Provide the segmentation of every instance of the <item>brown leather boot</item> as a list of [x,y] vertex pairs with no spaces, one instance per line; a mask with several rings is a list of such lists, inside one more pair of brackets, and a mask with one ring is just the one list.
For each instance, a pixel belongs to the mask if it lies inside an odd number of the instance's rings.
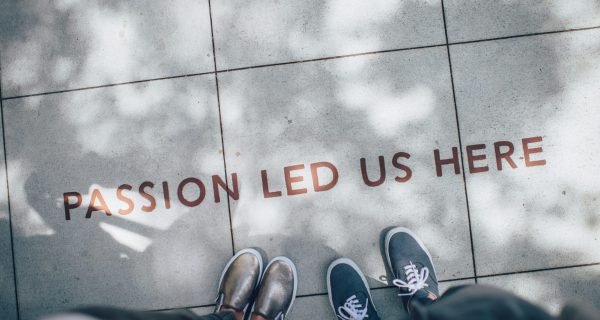
[[256,289],[258,287],[263,269],[263,261],[259,252],[253,249],[248,248],[237,252],[235,256],[231,258],[223,270],[219,283],[219,287],[216,302],[215,312],[219,312],[223,307],[230,308],[243,312],[245,317],[249,309],[249,307]]
[[252,309],[252,313],[262,316],[269,320],[283,320],[289,312],[293,304],[297,289],[297,272],[294,264],[289,258],[283,257],[275,257],[268,265],[262,279],[257,297]]

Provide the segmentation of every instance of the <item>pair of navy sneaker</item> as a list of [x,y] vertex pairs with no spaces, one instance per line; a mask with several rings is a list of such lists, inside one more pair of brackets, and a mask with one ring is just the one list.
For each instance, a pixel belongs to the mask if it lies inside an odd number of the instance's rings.
[[[439,294],[438,283],[431,256],[424,244],[410,230],[400,227],[396,227],[387,232],[385,239],[385,252],[388,266],[394,277],[393,284],[399,288],[402,302],[405,310],[410,313],[410,307],[414,300],[427,305],[438,298]],[[375,308],[366,279],[356,264],[349,259],[341,258],[332,262],[328,269],[327,276],[327,283],[330,302],[333,309],[338,318],[345,320],[377,320],[379,317]]]

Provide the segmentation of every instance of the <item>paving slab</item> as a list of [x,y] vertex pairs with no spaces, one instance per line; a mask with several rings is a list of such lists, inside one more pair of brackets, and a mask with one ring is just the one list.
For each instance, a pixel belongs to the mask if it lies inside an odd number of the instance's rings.
[[245,1],[240,0],[222,0],[211,2],[218,69],[226,69],[310,59],[365,52],[431,45],[444,44],[445,40],[441,2],[432,0],[421,1],[409,0],[392,1],[380,0],[366,2],[357,0],[310,0],[306,1],[278,0]]
[[3,96],[5,97],[147,79],[211,71],[214,69],[211,38],[210,19],[207,1],[186,0],[160,1],[150,4],[139,2],[107,1],[67,1],[6,0],[0,3],[0,42]]
[[[327,295],[317,295],[319,296],[299,297],[296,301],[289,316],[290,319],[298,320],[307,319],[335,319],[336,317],[332,309]],[[398,290],[395,288],[381,288],[370,291],[380,319],[399,319],[400,315],[406,314],[400,301],[400,297],[397,296]],[[459,280],[440,283],[440,293],[444,292],[451,287],[461,285],[474,284],[474,280]]]
[[[600,182],[595,173],[599,172],[600,142],[600,86],[600,30],[583,31],[451,46],[451,53],[461,133],[463,146],[484,144],[486,148],[472,147],[473,164],[480,172],[466,174],[477,270],[480,275],[600,262]],[[499,141],[508,141],[499,144],[499,154],[509,154],[512,164],[505,157],[500,159],[502,171],[498,170],[497,158],[494,144]],[[510,156],[511,144],[514,151]],[[478,161],[484,155],[488,158]]]
[[480,278],[478,281],[483,284],[493,285],[508,290],[554,314],[559,314],[560,310],[569,302],[574,302],[592,307],[598,308],[598,302],[600,299],[600,265],[562,269],[527,273]]
[[[328,263],[341,256],[354,259],[374,286],[385,286],[385,270],[380,248],[381,231],[390,226],[406,226],[419,234],[432,251],[441,280],[473,276],[473,272],[463,179],[446,168],[444,177],[436,177],[434,150],[439,148],[444,157],[451,155],[451,148],[459,145],[445,48],[438,47],[423,50],[407,51],[232,72],[219,74],[223,126],[228,172],[237,174],[240,199],[231,203],[235,249],[254,246],[264,249],[270,257],[287,254],[297,264],[300,279],[299,294],[326,293],[324,278]],[[379,156],[386,173],[380,174]],[[360,169],[364,157],[364,170]]]
[[[16,297],[14,283],[14,276],[12,250],[10,232],[10,224],[8,206],[8,195],[4,152],[4,148],[0,148],[0,314],[4,320],[17,320]],[[2,135],[0,137],[0,145],[4,144]],[[0,132],[2,132],[2,123],[0,123]]]
[[596,0],[548,0],[544,1],[534,0],[510,0],[506,1],[488,0],[473,1],[469,0],[444,0],[449,41],[453,42],[477,40],[553,31],[600,26],[600,3]]
[[4,110],[15,254],[21,319],[32,319],[42,314],[86,304],[99,304],[149,310],[205,305],[213,302],[218,279],[224,264],[232,253],[230,227],[226,202],[215,203],[211,179],[213,175],[223,176],[224,171],[214,75],[185,78],[4,101]]
[[212,306],[200,307],[192,308],[188,309],[195,314],[198,315],[202,316],[210,314],[214,312],[215,306],[214,305]]

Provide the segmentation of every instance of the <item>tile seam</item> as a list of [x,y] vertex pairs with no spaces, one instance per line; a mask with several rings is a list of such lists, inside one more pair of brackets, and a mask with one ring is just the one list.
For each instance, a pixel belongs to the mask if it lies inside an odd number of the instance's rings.
[[452,64],[451,59],[450,48],[448,40],[448,34],[445,10],[444,0],[441,0],[442,13],[446,43],[448,62],[452,92],[452,96],[454,105],[456,125],[460,152],[460,158],[462,171],[462,175],[464,187],[465,202],[466,206],[468,222],[469,234],[474,278],[476,284],[478,282],[477,269],[476,264],[472,226],[467,185],[465,167],[464,163],[463,148],[460,127],[457,103],[456,98]]
[[61,90],[44,92],[21,95],[5,97],[2,98],[3,101],[35,97],[49,95],[91,90],[114,87],[121,86],[130,85],[167,80],[201,76],[214,74],[216,71],[209,71],[207,72],[195,73],[163,77],[146,79],[115,83],[84,87],[76,88],[65,89]]
[[[0,61],[0,120],[2,124],[2,132],[3,144],[4,160],[5,164],[4,168],[6,179],[6,191],[8,216],[9,228],[9,233],[11,253],[13,273],[13,280],[15,299],[14,297],[17,320],[21,320],[19,299],[18,292],[18,284],[15,258],[14,239],[13,224],[11,207],[10,194],[10,189],[8,179],[8,168],[6,146],[5,124],[4,117],[4,109],[2,95],[2,71],[1,58]],[[1,57],[1,51],[0,54]]]
[[498,41],[519,38],[532,37],[555,34],[575,32],[591,30],[600,29],[600,25],[596,26],[578,28],[575,28],[559,30],[546,31],[521,34],[505,36],[489,38],[470,40],[451,42],[447,43],[451,46],[484,42]]
[[175,310],[188,309],[198,308],[213,307],[215,306],[214,302],[213,304],[208,304],[189,306],[181,307],[167,308],[157,309],[147,310],[145,311],[154,312],[162,312]]
[[241,71],[252,69],[275,67],[294,64],[299,64],[322,61],[342,59],[354,57],[373,55],[390,53],[415,50],[426,49],[438,47],[443,47],[447,44],[430,44],[432,45],[427,45],[411,47],[407,47],[394,49],[381,50],[377,51],[371,51],[356,53],[332,56],[291,61],[257,65],[251,66],[239,67],[231,68],[227,69],[217,70],[217,73],[223,73]]
[[[216,89],[217,101],[219,120],[223,161],[225,180],[225,186],[229,191],[229,180],[226,162],[226,154],[224,141],[223,126],[221,109],[219,85],[217,69],[216,50],[214,36],[212,13],[211,0],[207,0],[211,30],[211,35],[213,55],[214,73]],[[234,234],[233,230],[231,209],[229,192],[226,193],[229,224],[231,242],[232,252],[232,256],[235,255],[235,249]]]
[[360,56],[381,54],[405,51],[416,50],[448,46],[454,46],[475,43],[497,41],[516,38],[541,36],[541,35],[565,33],[583,31],[596,29],[600,29],[600,25],[590,27],[576,28],[561,30],[557,30],[533,33],[522,34],[491,38],[452,42],[445,44],[436,44],[375,51],[364,52],[342,55],[292,61],[268,64],[232,68],[213,71],[195,73],[154,78],[137,80],[92,86],[50,91],[4,97],[1,100],[10,100],[57,94],[72,92],[105,88],[119,86],[175,79],[207,75],[215,73],[223,73],[240,71],[252,69],[265,68],[293,64],[298,64],[321,61],[341,59]]
[[[48,95],[65,93],[77,91],[100,89],[110,87],[159,81],[207,75],[215,73],[223,73],[247,70],[250,69],[274,67],[292,64],[299,64],[320,61],[332,60],[360,56],[382,54],[403,51],[425,49],[445,46],[445,44],[434,44],[430,45],[409,47],[376,51],[362,52],[343,55],[322,57],[318,58],[291,61],[268,64],[241,67],[219,70],[215,66],[213,71],[162,77],[129,81],[85,87],[42,92],[20,95],[6,97],[2,100],[9,100],[25,98]],[[211,30],[211,37],[212,35],[212,28]],[[215,56],[213,53],[213,59]]]
[[542,272],[548,271],[561,270],[576,268],[582,268],[594,266],[600,266],[600,262],[593,263],[579,264],[573,265],[561,266],[544,268],[525,270],[500,273],[494,273],[486,275],[481,275],[477,278],[487,278],[500,276],[504,276],[522,274]]

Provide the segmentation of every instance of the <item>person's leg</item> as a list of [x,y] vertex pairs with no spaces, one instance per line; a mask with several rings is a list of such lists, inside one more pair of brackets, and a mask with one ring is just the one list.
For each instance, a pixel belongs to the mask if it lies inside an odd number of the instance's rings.
[[352,261],[345,258],[334,260],[330,265],[327,274],[327,284],[329,299],[334,312],[339,319],[350,320],[360,320],[364,319],[373,320],[378,320],[379,318],[372,299],[367,281],[357,265]]
[[534,320],[549,320],[554,318],[540,308],[520,298],[513,294],[490,286],[480,285],[473,285],[469,286],[464,286],[457,289],[451,288],[439,299],[434,303],[425,305],[416,299],[411,306],[411,315],[413,320],[457,320],[470,319],[493,320],[502,320],[506,319],[523,320],[527,319]]

